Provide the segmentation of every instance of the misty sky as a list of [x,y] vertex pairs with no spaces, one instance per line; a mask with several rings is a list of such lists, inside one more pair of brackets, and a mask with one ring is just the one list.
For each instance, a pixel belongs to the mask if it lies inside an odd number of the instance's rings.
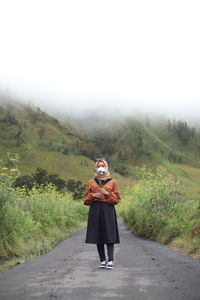
[[200,0],[131,0],[103,0],[99,1],[93,0],[0,0],[0,87],[5,88],[42,106],[61,111],[73,109],[79,111],[85,109],[93,109],[111,110],[116,108],[121,111],[135,110],[152,112],[157,111],[179,115],[193,115],[197,118],[200,108]]

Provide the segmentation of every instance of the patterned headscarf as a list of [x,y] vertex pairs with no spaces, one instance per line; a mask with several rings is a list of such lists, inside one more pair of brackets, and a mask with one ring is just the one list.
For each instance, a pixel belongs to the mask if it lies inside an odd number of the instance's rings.
[[107,161],[103,159],[100,159],[96,161],[95,165],[96,169],[98,167],[98,163],[101,162],[103,162],[105,168],[107,168],[107,172],[105,174],[101,175],[99,175],[96,171],[95,174],[95,178],[97,178],[101,180],[105,180],[109,178],[110,178],[110,174],[108,170],[108,165]]

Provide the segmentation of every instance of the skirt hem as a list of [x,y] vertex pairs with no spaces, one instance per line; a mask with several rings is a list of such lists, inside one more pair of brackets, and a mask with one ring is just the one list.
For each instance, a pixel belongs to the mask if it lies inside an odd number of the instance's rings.
[[87,244],[112,244],[110,243],[114,244],[118,244],[121,242],[105,242],[107,241],[103,242],[102,241],[100,242],[96,241],[98,242],[84,242]]

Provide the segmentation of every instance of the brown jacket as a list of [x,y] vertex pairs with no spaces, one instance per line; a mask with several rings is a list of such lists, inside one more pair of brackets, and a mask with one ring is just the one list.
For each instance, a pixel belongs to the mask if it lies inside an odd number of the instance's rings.
[[97,183],[94,179],[89,180],[86,187],[86,190],[83,197],[84,205],[89,205],[93,203],[94,201],[98,201],[107,202],[113,205],[115,205],[119,203],[121,199],[120,196],[118,186],[116,180],[112,178],[110,181],[106,182],[103,186],[104,189],[109,192],[109,194],[104,196],[104,199],[100,200],[96,198],[96,200],[93,196],[94,193],[98,193],[99,189],[99,187]]

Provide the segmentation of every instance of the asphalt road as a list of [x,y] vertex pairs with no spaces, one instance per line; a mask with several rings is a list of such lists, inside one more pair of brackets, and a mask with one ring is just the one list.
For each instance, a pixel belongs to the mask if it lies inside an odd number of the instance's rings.
[[117,299],[132,300],[200,300],[200,260],[195,260],[188,256],[183,256],[179,252],[170,250],[167,247],[151,241],[145,241],[134,236],[118,218],[120,240],[120,244],[115,244],[115,268],[112,270],[98,268],[99,262],[96,245],[92,244],[84,244],[86,229],[81,230],[70,238],[62,242],[51,251],[44,255],[18,265],[6,271],[0,273],[0,300],[28,300],[39,299],[43,300],[50,299],[75,300]]

